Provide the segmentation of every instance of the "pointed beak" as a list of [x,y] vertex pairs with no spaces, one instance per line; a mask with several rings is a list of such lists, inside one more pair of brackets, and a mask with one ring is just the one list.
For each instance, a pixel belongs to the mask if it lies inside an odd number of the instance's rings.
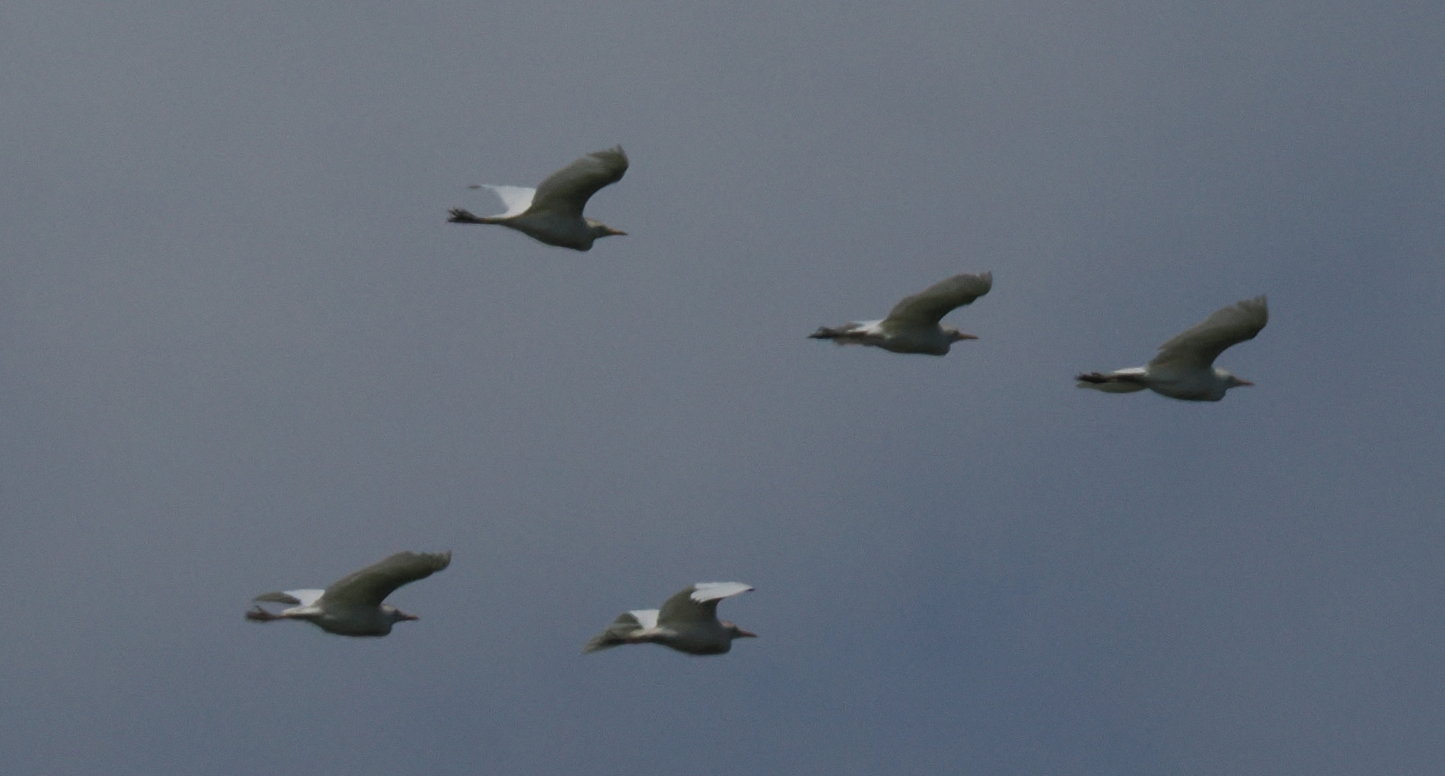
[[403,612],[398,612],[398,616],[400,620],[411,621],[415,621],[421,618],[419,616]]
[[956,336],[958,340],[976,340],[980,338],[977,336],[960,332]]
[[1236,378],[1237,380],[1237,384],[1241,386],[1252,386],[1256,385],[1253,382],[1241,379]]
[[738,628],[737,638],[757,638],[757,634]]
[[608,235],[619,236],[627,236],[628,233],[622,230],[612,228],[608,227]]

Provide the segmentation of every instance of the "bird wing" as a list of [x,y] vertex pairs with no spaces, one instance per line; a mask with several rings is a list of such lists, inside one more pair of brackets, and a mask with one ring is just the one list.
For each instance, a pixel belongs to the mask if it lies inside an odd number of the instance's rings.
[[425,553],[399,552],[382,561],[347,575],[327,588],[323,597],[327,602],[376,606],[395,590],[408,583],[425,578],[449,565],[452,553]]
[[509,217],[526,211],[531,205],[534,199],[536,190],[531,188],[516,186],[483,184],[484,187],[489,189],[498,195],[503,201],[506,211],[494,217]]
[[1202,322],[1178,335],[1161,345],[1158,353],[1149,363],[1149,367],[1196,368],[1207,369],[1224,350],[1235,344],[1252,339],[1264,328],[1268,320],[1266,296],[1260,296],[1252,299],[1244,300],[1215,312]]
[[658,623],[663,626],[672,627],[685,624],[716,621],[716,607],[721,600],[753,590],[751,586],[736,582],[707,582],[694,584],[675,594],[665,601],[658,614]]
[[628,168],[628,159],[621,146],[610,149],[594,152],[575,161],[554,173],[540,183],[532,199],[531,208],[537,210],[547,210],[575,218],[581,218],[583,210],[589,198],[603,187],[621,179]]
[[253,601],[277,603],[293,606],[309,606],[315,603],[326,591],[315,589],[302,589],[279,592],[266,593],[255,597]]
[[951,310],[969,304],[990,290],[992,281],[991,273],[986,272],[979,274],[959,274],[939,282],[916,294],[906,297],[895,305],[883,322],[888,325],[935,325]]
[[583,648],[584,654],[624,644],[627,638],[636,632],[655,628],[657,624],[658,610],[632,610],[620,615],[601,633],[589,641]]
[[618,620],[613,625],[618,625],[629,619],[642,629],[651,629],[657,627],[659,614],[659,610],[654,609],[650,610],[631,610],[619,616]]

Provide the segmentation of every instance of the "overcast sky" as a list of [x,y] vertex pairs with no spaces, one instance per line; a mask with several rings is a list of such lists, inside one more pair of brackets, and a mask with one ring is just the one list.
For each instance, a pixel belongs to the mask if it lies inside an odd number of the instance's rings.
[[[8,0],[0,9],[0,580],[0,754],[6,774],[250,776],[445,774],[1438,774],[1444,771],[1445,417],[1445,6],[1436,1],[771,3],[251,2]],[[1076,390],[1075,372],[1142,364],[1160,343],[1222,306],[1268,293],[1271,324],[1219,363],[1255,383],[1214,404]],[[382,639],[346,639],[300,623],[245,623],[248,599],[276,588],[317,587],[401,549],[455,552],[451,568],[391,598],[423,618]],[[447,207],[502,210],[476,183],[531,185],[582,154],[622,143],[633,167],[590,202],[589,214],[628,232],[578,254],[499,228],[446,224]],[[720,611],[760,637],[712,659],[641,646],[582,656],[580,646],[624,609],[652,607],[689,582],[736,579],[757,587]],[[994,291],[947,320],[977,337],[940,360],[807,340],[814,327],[881,315],[902,296],[964,271],[993,271]]]

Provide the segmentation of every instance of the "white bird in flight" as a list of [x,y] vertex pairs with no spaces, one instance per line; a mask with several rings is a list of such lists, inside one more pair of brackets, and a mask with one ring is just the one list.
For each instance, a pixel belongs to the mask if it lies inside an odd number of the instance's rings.
[[275,614],[258,605],[246,612],[246,619],[259,622],[291,619],[308,621],[330,633],[349,636],[384,636],[390,633],[395,622],[420,619],[382,602],[386,597],[403,585],[429,576],[446,568],[451,561],[451,553],[424,553],[400,552],[372,565],[347,575],[323,590],[307,589],[268,593],[255,597],[255,601],[285,604],[289,606]]
[[1077,375],[1077,386],[1113,393],[1126,393],[1149,389],[1171,398],[1195,401],[1220,401],[1231,387],[1254,385],[1225,370],[1211,366],[1216,358],[1230,346],[1254,338],[1265,326],[1268,320],[1266,296],[1258,296],[1218,310],[1202,322],[1160,345],[1159,352],[1147,365],[1103,373],[1094,372]]
[[449,223],[498,224],[517,230],[549,245],[587,251],[598,237],[628,234],[583,215],[583,210],[590,197],[600,189],[621,179],[628,168],[628,159],[620,145],[611,149],[594,152],[575,161],[549,176],[534,189],[516,186],[485,185],[502,199],[507,209],[500,215],[479,217],[464,209],[451,209]]
[[916,294],[907,297],[896,304],[883,320],[854,322],[836,328],[822,327],[808,337],[818,339],[831,339],[838,344],[856,344],[876,346],[895,353],[914,353],[942,356],[948,353],[953,342],[978,338],[940,324],[941,319],[952,310],[971,303],[991,289],[991,272],[978,274],[959,274],[939,282]]
[[757,635],[716,617],[717,604],[722,600],[754,589],[750,585],[736,582],[703,582],[690,586],[667,599],[659,610],[636,610],[624,612],[605,630],[586,644],[582,652],[587,653],[626,644],[656,643],[693,655],[714,655],[730,652],[732,639],[753,638]]

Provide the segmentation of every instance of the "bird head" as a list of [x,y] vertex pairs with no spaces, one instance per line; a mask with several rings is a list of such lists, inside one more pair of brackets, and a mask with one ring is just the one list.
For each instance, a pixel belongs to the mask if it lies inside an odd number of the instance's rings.
[[1253,386],[1255,383],[1240,378],[1225,370],[1217,370],[1217,374],[1221,380],[1225,383],[1226,390],[1230,388],[1242,386]]
[[382,607],[385,616],[393,622],[420,620],[419,616],[407,613],[389,604],[383,604]]
[[721,624],[723,625],[731,639],[744,638],[756,638],[757,634],[742,629],[730,621],[723,621]]
[[624,231],[612,228],[598,221],[588,218],[586,222],[594,238],[598,238],[608,236],[625,236],[628,234]]

